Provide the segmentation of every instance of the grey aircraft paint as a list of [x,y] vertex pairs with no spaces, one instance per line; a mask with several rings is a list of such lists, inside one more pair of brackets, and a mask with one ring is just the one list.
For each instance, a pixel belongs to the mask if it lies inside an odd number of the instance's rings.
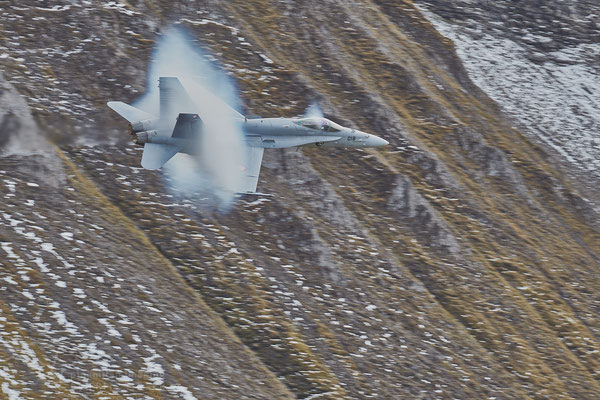
[[[230,111],[231,118],[239,124],[244,134],[247,146],[247,156],[243,186],[237,190],[241,193],[255,193],[264,149],[269,148],[282,148],[307,146],[354,148],[378,147],[388,145],[387,141],[375,135],[342,126],[328,119],[319,117],[281,118],[246,118],[238,112],[226,106]],[[201,112],[194,110],[193,103],[177,78],[169,77],[161,77],[159,81],[161,117],[159,118],[121,102],[107,102],[108,106],[129,122],[130,130],[136,144],[144,146],[141,165],[147,169],[159,169],[178,152],[192,154],[200,135],[205,134],[200,116]]]
[[252,146],[267,148],[281,148],[312,145],[331,147],[358,147],[358,148],[383,146],[389,144],[386,140],[374,135],[341,126],[325,118],[313,117],[306,118],[274,118],[246,119],[242,125],[248,141]]

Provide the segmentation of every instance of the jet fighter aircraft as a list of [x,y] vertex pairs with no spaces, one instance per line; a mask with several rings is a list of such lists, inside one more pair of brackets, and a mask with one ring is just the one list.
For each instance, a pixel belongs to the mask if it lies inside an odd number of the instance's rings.
[[[194,155],[198,146],[194,145],[204,132],[202,120],[194,103],[178,79],[174,77],[159,77],[160,114],[159,118],[125,103],[112,101],[107,103],[109,107],[129,122],[129,129],[135,143],[144,147],[141,163],[142,168],[153,170],[159,169],[178,152]],[[344,127],[326,118],[312,117],[284,118],[247,118],[235,110],[227,106],[231,118],[241,126],[247,146],[247,156],[244,171],[243,187],[237,190],[241,193],[255,193],[261,166],[264,148],[281,148],[305,146],[340,147],[345,148],[354,147],[359,148],[384,146],[389,143],[380,137],[354,129]]]

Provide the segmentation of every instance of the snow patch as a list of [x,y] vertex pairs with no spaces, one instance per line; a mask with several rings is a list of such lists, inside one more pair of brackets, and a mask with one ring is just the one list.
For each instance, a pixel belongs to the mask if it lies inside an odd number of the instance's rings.
[[196,398],[186,387],[178,385],[171,385],[166,387],[167,390],[172,393],[180,395],[184,400],[195,400]]
[[1,387],[3,392],[4,393],[8,396],[8,400],[19,400],[20,398],[20,392],[10,388],[8,382],[3,382]]
[[149,375],[149,379],[153,384],[157,386],[161,386],[164,382],[162,376],[164,375],[164,371],[161,365],[153,361],[156,359],[161,357],[151,349],[148,350],[155,353],[152,356],[143,358],[145,365],[145,369],[144,367],[145,372]]
[[50,252],[54,252],[53,247],[54,246],[50,243],[42,243],[41,246],[42,250],[45,251]]
[[62,237],[66,240],[70,240],[69,241],[73,240],[73,233],[69,232],[61,232],[60,235]]
[[13,280],[13,278],[9,276],[10,277],[5,277],[2,279],[8,283],[15,285],[17,285],[17,282]]
[[20,258],[13,250],[10,242],[0,242],[0,245],[5,252],[7,253],[7,257],[10,259],[20,259]]

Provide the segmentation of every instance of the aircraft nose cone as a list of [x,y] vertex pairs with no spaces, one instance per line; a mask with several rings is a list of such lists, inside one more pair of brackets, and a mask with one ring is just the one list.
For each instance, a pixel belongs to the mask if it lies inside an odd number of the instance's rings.
[[389,144],[389,142],[377,136],[373,135],[371,135],[371,137],[369,139],[369,146],[372,147],[379,147],[384,146]]

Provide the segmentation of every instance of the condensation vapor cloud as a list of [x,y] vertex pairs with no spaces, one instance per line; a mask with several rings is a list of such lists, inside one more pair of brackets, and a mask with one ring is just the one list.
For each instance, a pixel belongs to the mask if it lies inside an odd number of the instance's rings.
[[317,102],[312,102],[306,110],[305,113],[306,116],[311,118],[315,117],[316,118],[321,118],[325,117],[320,107]]
[[0,157],[11,156],[34,157],[37,161],[32,168],[30,163],[18,163],[16,168],[26,170],[48,184],[57,187],[65,184],[66,178],[62,162],[53,147],[47,139],[35,120],[25,98],[19,93],[15,87],[4,78],[2,71],[0,71]]
[[203,121],[203,129],[201,140],[197,143],[196,156],[178,154],[164,166],[164,172],[172,189],[189,197],[194,196],[216,206],[221,210],[229,210],[235,197],[236,189],[240,187],[245,159],[245,145],[239,121],[232,115],[231,108],[238,109],[239,103],[236,88],[225,72],[212,63],[186,32],[179,28],[169,28],[158,41],[153,53],[148,72],[147,90],[143,97],[136,101],[135,106],[154,115],[159,115],[159,92],[158,83],[159,77],[177,77],[193,101],[195,110]]

